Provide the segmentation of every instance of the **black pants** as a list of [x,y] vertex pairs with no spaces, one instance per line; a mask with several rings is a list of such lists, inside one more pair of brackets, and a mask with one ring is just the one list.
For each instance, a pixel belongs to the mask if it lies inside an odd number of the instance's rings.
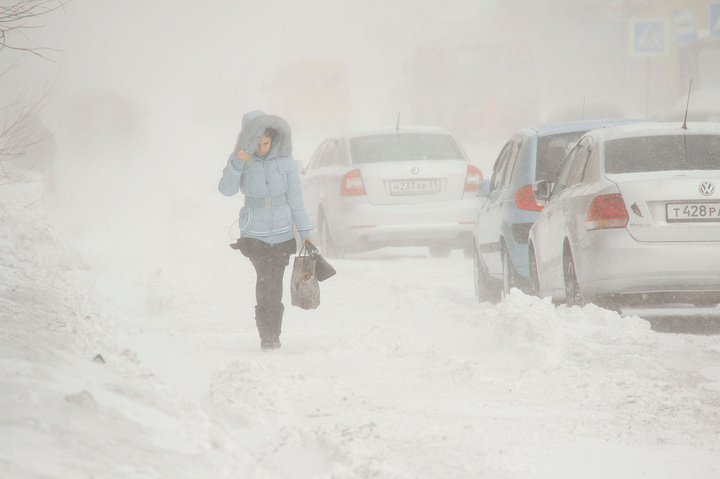
[[240,249],[243,255],[249,258],[255,269],[257,277],[256,284],[256,322],[261,339],[277,339],[280,335],[284,307],[282,303],[284,272],[289,263],[289,256],[296,253],[297,248],[295,239],[272,245],[260,240],[252,238],[241,238],[240,243]]

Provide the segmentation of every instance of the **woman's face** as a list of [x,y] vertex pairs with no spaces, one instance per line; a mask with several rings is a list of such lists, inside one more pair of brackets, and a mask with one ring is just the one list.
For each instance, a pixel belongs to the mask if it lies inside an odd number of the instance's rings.
[[269,151],[272,145],[272,141],[270,137],[266,136],[262,136],[258,145],[255,151],[255,153],[261,156],[266,155]]

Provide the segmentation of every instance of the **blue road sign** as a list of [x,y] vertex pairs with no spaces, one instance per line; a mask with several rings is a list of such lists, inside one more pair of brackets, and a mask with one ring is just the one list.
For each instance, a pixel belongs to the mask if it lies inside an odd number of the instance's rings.
[[663,55],[668,53],[668,22],[662,20],[640,19],[633,19],[631,22],[631,53],[635,55]]
[[720,2],[715,2],[710,4],[710,35],[720,36]]
[[688,45],[698,40],[698,32],[695,19],[694,10],[690,9],[685,9],[673,13],[672,17],[676,39],[678,45]]

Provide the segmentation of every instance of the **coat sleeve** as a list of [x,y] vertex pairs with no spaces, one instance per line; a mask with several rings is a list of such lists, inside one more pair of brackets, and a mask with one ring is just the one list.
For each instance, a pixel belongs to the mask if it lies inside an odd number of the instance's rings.
[[291,155],[287,157],[288,167],[287,173],[288,187],[286,195],[287,201],[290,208],[294,224],[301,238],[304,239],[311,237],[311,232],[313,228],[306,210],[303,200],[301,182],[299,172],[293,156]]
[[231,153],[228,159],[226,166],[223,170],[223,174],[218,186],[218,190],[225,196],[231,196],[235,194],[239,191],[242,172],[242,168],[236,163],[240,160],[235,161],[235,154]]

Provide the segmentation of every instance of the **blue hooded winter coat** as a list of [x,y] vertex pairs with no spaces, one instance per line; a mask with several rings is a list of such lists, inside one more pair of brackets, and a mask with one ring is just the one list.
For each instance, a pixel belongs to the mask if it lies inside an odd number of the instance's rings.
[[[219,191],[226,196],[231,196],[240,191],[245,195],[245,204],[240,211],[239,226],[242,237],[256,238],[270,244],[277,244],[294,238],[294,226],[302,239],[309,238],[312,226],[304,205],[299,174],[292,152],[291,131],[286,121],[279,117],[265,114],[261,111],[257,110],[244,115],[241,130],[234,150],[230,155],[218,186]],[[266,128],[272,128],[278,131],[279,136],[272,144],[269,153],[263,157],[254,153]],[[244,162],[236,157],[239,150],[243,150],[252,156]]]

